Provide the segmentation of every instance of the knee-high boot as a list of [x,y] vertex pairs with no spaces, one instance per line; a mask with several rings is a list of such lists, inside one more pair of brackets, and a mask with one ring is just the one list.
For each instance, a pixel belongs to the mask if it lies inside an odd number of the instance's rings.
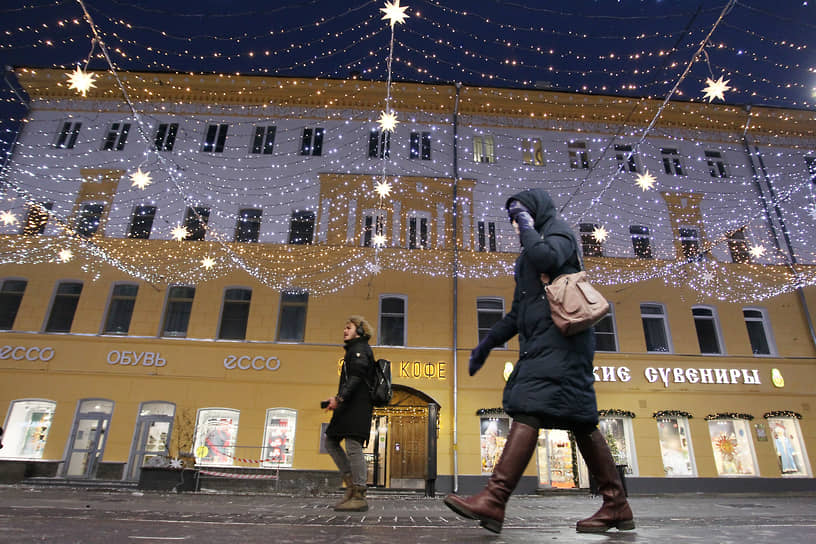
[[591,473],[597,482],[599,493],[603,499],[603,506],[592,516],[577,522],[576,528],[577,532],[604,532],[613,527],[622,530],[631,530],[635,528],[633,514],[626,498],[624,489],[620,477],[606,441],[599,430],[595,430],[588,434],[575,434],[576,443]]
[[518,422],[513,422],[501,456],[485,488],[476,495],[465,498],[450,493],[443,502],[456,513],[470,519],[479,520],[481,526],[495,533],[500,533],[503,523],[506,503],[519,481],[534,451],[537,441],[538,429]]

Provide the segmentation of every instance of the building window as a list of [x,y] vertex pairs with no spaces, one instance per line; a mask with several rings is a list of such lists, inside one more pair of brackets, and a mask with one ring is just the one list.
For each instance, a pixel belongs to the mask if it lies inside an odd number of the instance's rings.
[[224,151],[225,143],[228,130],[228,124],[212,124],[207,126],[207,130],[201,150],[203,152],[211,152],[220,153]]
[[618,350],[614,310],[614,306],[610,302],[610,308],[608,313],[594,325],[594,330],[596,346],[596,351],[617,352]]
[[193,301],[196,289],[190,286],[171,286],[168,291],[162,330],[162,337],[186,337],[190,318]]
[[669,477],[696,476],[696,469],[692,452],[691,436],[688,427],[688,418],[680,416],[656,417],[658,429],[658,436],[665,475]]
[[726,167],[720,151],[704,151],[705,156],[711,177],[720,178],[728,178]]
[[473,141],[474,157],[474,161],[478,163],[491,163],[495,162],[495,150],[494,141],[492,136],[487,135],[485,136],[474,136]]
[[322,150],[324,134],[324,128],[304,128],[302,136],[301,149],[300,154],[306,156],[310,155],[314,156],[318,156],[322,155]]
[[509,434],[510,422],[508,417],[481,417],[480,420],[480,462],[482,474],[492,474],[495,467],[498,462]]
[[680,176],[684,175],[683,169],[677,149],[669,148],[662,148],[661,151],[662,160],[665,173],[669,175]]
[[[479,221],[477,226],[478,228],[478,241],[479,251],[488,251],[493,252],[497,251],[496,238],[496,231],[495,222],[491,222]],[[485,225],[487,225],[487,234],[485,231]]]
[[783,477],[796,477],[800,476],[811,477],[811,470],[798,420],[794,417],[768,417],[767,421],[771,438],[773,442],[780,470]]
[[775,348],[770,331],[770,324],[766,314],[765,310],[756,308],[743,308],[743,314],[751,346],[753,355],[771,355],[775,353]]
[[8,279],[3,281],[0,290],[0,330],[12,330],[27,284],[27,280],[22,280]]
[[224,295],[221,318],[218,335],[218,339],[243,340],[246,338],[246,333],[252,293],[252,289],[238,288],[225,289]]
[[255,127],[255,131],[252,144],[251,151],[252,154],[274,154],[274,144],[276,132],[276,126],[270,125],[272,126],[261,126]]
[[255,243],[259,241],[259,237],[262,213],[261,209],[240,209],[239,213],[234,236],[234,242]]
[[431,132],[411,132],[409,152],[409,158],[412,159],[431,160]]
[[710,419],[708,423],[709,430],[716,468],[719,476],[757,476],[757,463],[753,447],[752,436],[749,421],[742,419]]
[[25,224],[22,231],[22,235],[40,235],[44,233],[49,216],[49,212],[53,207],[53,203],[49,202],[38,204],[33,204],[29,206]]
[[727,234],[728,246],[731,256],[733,262],[738,263],[750,263],[750,254],[745,236],[745,229],[744,227]]
[[615,155],[619,172],[624,173],[629,172],[634,173],[638,172],[636,157],[631,145],[615,145]]
[[386,130],[371,129],[369,139],[368,158],[388,158],[390,155],[390,146],[391,132]]
[[312,243],[313,239],[315,223],[315,213],[312,211],[302,211],[293,211],[290,222],[289,244],[307,245]]
[[185,240],[192,241],[197,241],[204,240],[207,228],[210,213],[210,209],[205,207],[188,207],[185,214],[184,226],[188,234]]
[[487,297],[479,297],[476,302],[477,316],[477,320],[478,342],[481,342],[487,336],[494,324],[501,320],[504,315],[504,300],[501,298]]
[[130,123],[113,123],[108,130],[102,145],[102,150],[113,150],[120,151],[124,149],[129,133],[131,125]]
[[113,286],[107,314],[103,329],[103,334],[127,335],[128,334],[138,291],[138,285],[130,284],[118,284]]
[[364,213],[363,218],[362,243],[363,247],[371,247],[373,244],[373,237],[376,235],[384,235],[385,229],[385,217],[384,212],[374,212],[372,213]]
[[154,141],[155,150],[160,151],[172,151],[178,131],[178,123],[169,123],[159,124],[157,129]]
[[596,239],[595,232],[599,227],[599,225],[592,223],[580,223],[579,228],[582,246],[582,252],[584,257],[603,257],[602,242]]
[[718,319],[714,309],[707,307],[693,307],[692,312],[699,346],[701,354],[723,354],[720,336]]
[[[196,455],[196,464],[205,465],[231,465],[234,457],[234,446],[236,442],[239,424],[240,411],[226,408],[205,408],[199,410],[197,415],[195,440],[193,450]],[[198,457],[201,452],[204,456]]]
[[589,160],[585,142],[577,141],[577,142],[568,142],[568,151],[570,166],[573,169],[589,169]]
[[81,122],[64,122],[59,133],[54,145],[56,148],[67,149],[72,149],[75,147],[82,124]]
[[647,351],[652,352],[667,353],[671,351],[669,339],[668,328],[664,308],[661,304],[644,303],[640,305],[642,322]]
[[650,259],[652,258],[652,253],[650,241],[650,232],[649,227],[640,225],[630,225],[630,232],[634,253],[637,258]]
[[45,328],[45,332],[56,332],[65,333],[70,332],[75,313],[83,286],[81,282],[59,282],[57,285],[48,319]]
[[600,416],[598,426],[600,431],[605,438],[616,465],[621,466],[625,466],[625,473],[631,475],[638,475],[637,460],[634,444],[634,436],[631,416]]
[[429,227],[430,219],[428,215],[424,214],[416,214],[408,217],[407,226],[408,230],[407,235],[408,249],[429,249],[430,245],[429,238]]
[[148,239],[150,235],[156,212],[156,206],[142,205],[135,207],[131,219],[128,237],[136,239]]
[[267,467],[277,467],[292,468],[293,459],[297,414],[296,410],[284,408],[276,408],[266,410],[266,422],[264,432],[264,450],[262,466]]
[[544,165],[543,152],[543,146],[540,138],[529,138],[522,141],[522,153],[523,163],[529,165],[542,166]]
[[33,399],[31,400],[18,400],[12,401],[10,409],[6,418],[3,439],[3,447],[0,451],[0,458],[19,459],[42,459],[57,402],[46,400]]
[[305,337],[306,318],[308,305],[308,292],[304,290],[283,290],[281,293],[277,340],[287,342],[303,342]]
[[380,298],[379,319],[379,345],[390,346],[405,346],[406,342],[405,325],[406,321],[405,310],[406,302],[405,297],[395,296],[383,296]]
[[100,225],[102,216],[104,209],[104,204],[92,203],[84,203],[81,208],[79,217],[76,226],[76,232],[81,236],[90,237],[97,233]]
[[679,239],[681,246],[683,257],[688,260],[698,260],[703,256],[700,254],[699,239],[699,234],[697,228],[683,227],[678,228],[679,235]]

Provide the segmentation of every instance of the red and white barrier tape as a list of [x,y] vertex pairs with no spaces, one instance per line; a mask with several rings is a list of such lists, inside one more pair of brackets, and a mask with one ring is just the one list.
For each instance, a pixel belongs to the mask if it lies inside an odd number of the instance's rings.
[[199,473],[206,475],[220,477],[238,479],[277,479],[277,475],[263,475],[241,474],[226,472],[215,471],[211,471],[199,469]]

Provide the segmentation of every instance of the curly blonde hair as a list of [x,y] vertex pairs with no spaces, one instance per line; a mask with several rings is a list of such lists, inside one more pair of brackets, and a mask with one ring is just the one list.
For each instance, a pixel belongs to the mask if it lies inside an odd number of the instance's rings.
[[370,324],[364,317],[357,315],[353,315],[348,318],[348,322],[349,322],[355,325],[355,327],[363,328],[364,334],[360,336],[372,337],[374,332],[373,328]]

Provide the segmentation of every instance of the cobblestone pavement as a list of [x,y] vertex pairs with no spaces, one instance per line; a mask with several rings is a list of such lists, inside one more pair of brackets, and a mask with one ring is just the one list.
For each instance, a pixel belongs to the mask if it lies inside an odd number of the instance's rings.
[[667,495],[630,497],[638,528],[625,532],[612,530],[603,535],[575,533],[575,520],[593,513],[601,501],[582,493],[512,497],[502,534],[496,535],[449,511],[440,500],[412,495],[373,494],[368,513],[337,514],[330,507],[339,497],[306,497],[259,494],[232,494],[210,493],[181,494],[125,491],[105,491],[70,488],[33,488],[22,486],[0,486],[0,543],[27,543],[36,542],[98,544],[189,542],[226,543],[373,543],[453,543],[630,542],[775,544],[816,542],[816,494],[790,495]]

